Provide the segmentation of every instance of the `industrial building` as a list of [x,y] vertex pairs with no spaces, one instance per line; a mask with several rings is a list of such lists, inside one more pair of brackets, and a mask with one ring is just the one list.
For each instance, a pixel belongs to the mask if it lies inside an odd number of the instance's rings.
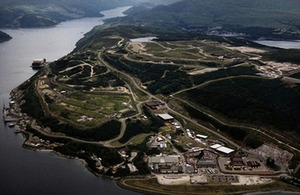
[[215,144],[211,146],[210,147],[210,148],[222,153],[227,155],[233,152],[234,152],[234,150],[227,147],[223,146],[219,144]]
[[158,114],[157,116],[161,119],[166,122],[173,122],[174,121],[174,117],[168,114]]
[[180,157],[179,155],[170,155],[166,156],[156,155],[157,156],[153,156],[149,157],[148,161],[148,165],[151,169],[151,170],[155,172],[166,173],[177,173],[182,172],[182,167],[178,165]]

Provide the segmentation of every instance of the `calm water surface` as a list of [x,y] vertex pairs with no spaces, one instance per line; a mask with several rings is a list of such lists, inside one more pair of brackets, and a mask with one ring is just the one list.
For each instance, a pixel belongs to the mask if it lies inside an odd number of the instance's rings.
[[49,61],[56,60],[69,53],[73,50],[77,41],[84,36],[82,35],[89,31],[96,25],[102,24],[103,19],[112,17],[123,16],[122,12],[129,8],[127,7],[120,8],[103,12],[105,18],[88,18],[64,22],[52,28],[28,29],[9,30],[5,29],[0,29],[14,37],[10,42],[0,43],[0,106],[1,109],[0,119],[0,195],[13,195],[22,194],[26,195],[43,194],[43,195],[52,194],[137,194],[136,193],[119,188],[113,181],[97,177],[91,173],[78,161],[63,158],[48,152],[35,152],[22,148],[22,144],[25,139],[20,135],[15,135],[13,130],[4,125],[2,118],[2,100],[8,105],[10,91],[29,78],[35,73],[30,67],[33,59],[38,58],[45,58]]
[[254,42],[264,45],[268,46],[281,48],[286,49],[300,49],[300,41],[254,41]]
[[155,39],[157,39],[157,37],[144,37],[140,38],[130,39],[131,42],[150,42],[154,40]]

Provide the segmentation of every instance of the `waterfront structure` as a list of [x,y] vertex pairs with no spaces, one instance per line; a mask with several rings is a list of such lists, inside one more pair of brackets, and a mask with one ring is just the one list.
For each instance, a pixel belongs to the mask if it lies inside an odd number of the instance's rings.
[[45,65],[46,61],[46,59],[44,58],[40,59],[37,59],[33,60],[32,67],[34,69],[38,69]]

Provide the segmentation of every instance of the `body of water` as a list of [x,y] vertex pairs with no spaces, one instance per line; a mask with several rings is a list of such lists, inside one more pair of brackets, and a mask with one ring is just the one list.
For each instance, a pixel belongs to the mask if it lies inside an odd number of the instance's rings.
[[286,49],[300,49],[300,41],[271,41],[266,40],[262,41],[254,41],[254,42],[264,45],[268,46],[281,48]]
[[2,100],[8,105],[10,91],[32,76],[36,71],[32,70],[30,66],[34,58],[45,58],[49,61],[54,61],[71,52],[74,48],[76,42],[95,26],[103,23],[103,19],[120,16],[124,16],[122,12],[126,10],[130,7],[124,7],[101,12],[106,15],[102,18],[86,18],[64,22],[54,27],[49,28],[27,29],[19,29],[15,30],[1,29],[14,38],[8,42],[0,43],[0,98],[1,102],[0,127],[0,195],[33,194],[44,194],[42,195],[64,194],[137,194],[136,193],[119,188],[114,181],[97,177],[87,170],[79,161],[67,159],[48,152],[36,152],[22,148],[24,138],[20,135],[14,135],[14,129],[6,126],[2,120]]
[[140,38],[130,39],[131,42],[150,42],[154,40],[155,39],[157,39],[157,37],[144,37]]

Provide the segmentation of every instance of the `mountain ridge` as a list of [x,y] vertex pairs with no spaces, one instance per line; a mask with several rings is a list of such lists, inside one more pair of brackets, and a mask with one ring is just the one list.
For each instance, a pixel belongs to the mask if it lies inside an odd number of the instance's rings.
[[131,11],[132,14],[123,18],[110,20],[129,23],[134,23],[142,25],[155,26],[160,26],[166,28],[176,28],[191,31],[196,31],[200,33],[210,33],[213,31],[217,31],[221,33],[234,32],[247,35],[251,38],[257,39],[261,37],[281,39],[300,39],[300,21],[296,18],[300,18],[300,7],[299,1],[295,0],[283,1],[285,0],[274,0],[271,4],[269,0],[243,0],[239,1],[235,0],[226,0],[228,1],[218,0],[207,1],[203,0],[185,0],[169,5],[160,5],[142,12],[137,12]]

